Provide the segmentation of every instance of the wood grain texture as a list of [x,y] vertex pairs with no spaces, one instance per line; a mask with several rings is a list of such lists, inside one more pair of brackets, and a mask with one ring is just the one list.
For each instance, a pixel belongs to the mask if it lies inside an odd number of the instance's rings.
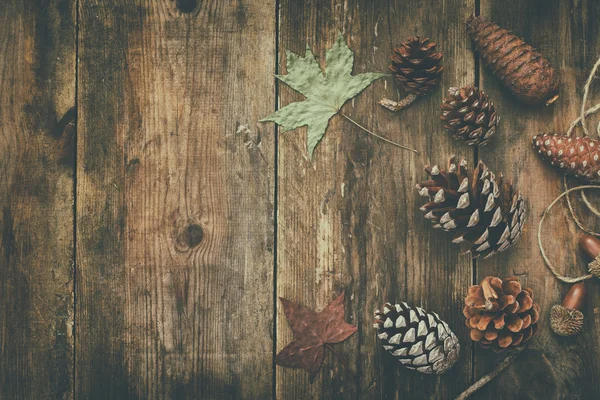
[[[385,301],[405,301],[438,312],[451,326],[463,344],[469,342],[460,307],[472,275],[472,264],[469,256],[462,256],[445,233],[433,230],[419,210],[423,200],[416,193],[415,184],[425,178],[424,166],[433,162],[445,166],[451,153],[462,154],[472,162],[473,150],[444,133],[439,117],[443,88],[470,83],[474,80],[474,60],[461,21],[476,9],[472,1],[390,1],[386,2],[321,0],[303,1],[282,0],[280,4],[280,74],[285,71],[284,49],[300,54],[308,44],[324,64],[325,54],[341,30],[355,55],[354,73],[386,71],[392,48],[409,35],[419,34],[432,37],[444,54],[445,71],[441,86],[429,96],[418,100],[408,109],[394,115],[376,104],[383,95],[393,98],[399,96],[391,78],[379,80],[341,110],[360,123],[391,139],[419,150],[421,154],[417,156],[376,140],[338,116],[332,119],[325,137],[316,150],[313,161],[308,160],[304,129],[280,135],[279,143],[278,182],[278,226],[277,295],[320,310],[342,291],[346,291],[347,321],[357,325],[360,331],[335,349],[351,368],[347,372],[331,353],[327,355],[321,372],[311,385],[305,372],[280,368],[276,370],[276,398],[452,398],[469,385],[471,370],[471,346],[463,346],[460,364],[449,373],[440,377],[427,376],[404,369],[377,342],[372,325],[373,311]],[[277,347],[280,351],[293,338],[280,305],[277,322]],[[303,98],[280,83],[279,107]]]
[[[590,282],[588,288],[590,306],[586,311],[586,325],[582,334],[576,338],[559,338],[552,333],[548,318],[552,305],[559,303],[570,286],[558,282],[544,265],[537,244],[537,228],[542,212],[562,190],[562,175],[541,161],[531,148],[531,137],[539,132],[564,133],[572,120],[579,115],[583,84],[600,51],[600,28],[596,22],[600,16],[600,5],[592,1],[569,3],[558,1],[505,2],[481,0],[481,14],[515,33],[540,50],[558,70],[561,82],[560,99],[551,107],[527,108],[518,102],[486,68],[481,70],[481,85],[496,104],[502,120],[495,142],[480,150],[479,155],[490,168],[513,179],[526,197],[528,206],[528,221],[522,238],[514,248],[491,259],[477,263],[478,280],[488,275],[510,276],[517,275],[526,286],[531,287],[542,310],[540,331],[527,350],[508,369],[481,391],[478,398],[562,399],[578,399],[597,398],[600,387],[597,377],[600,368],[599,355],[598,283]],[[577,250],[577,242],[582,232],[577,229],[565,212],[564,202],[555,206],[545,222],[545,247],[550,258],[560,270],[573,276],[583,274],[585,270],[582,254]],[[476,378],[490,371],[502,357],[477,349],[475,353]],[[598,118],[591,118],[589,126],[594,132]],[[598,102],[596,86],[591,97]]]
[[235,399],[272,397],[272,380],[274,128],[269,125],[256,125],[256,121],[272,112],[274,103],[275,2],[207,1],[80,1],[80,16],[78,104],[80,110],[77,173],[77,257],[79,266],[77,284],[76,390],[78,398],[146,399],[169,398]]
[[73,353],[73,184],[73,162],[74,150],[71,146],[74,131],[64,132],[57,122],[75,104],[75,9],[73,1],[27,1],[3,1],[0,10],[0,304],[0,399],[67,399],[72,397]]

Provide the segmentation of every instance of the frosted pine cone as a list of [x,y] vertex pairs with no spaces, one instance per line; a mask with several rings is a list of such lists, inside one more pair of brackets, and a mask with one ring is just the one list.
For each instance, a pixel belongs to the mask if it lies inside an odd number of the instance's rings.
[[517,36],[480,16],[471,16],[466,23],[467,30],[484,62],[491,70],[513,94],[527,104],[542,104],[551,105],[558,97],[558,90],[559,80],[558,75],[547,59]]
[[481,283],[470,287],[463,313],[466,318],[466,324],[470,329],[470,336],[473,341],[479,342],[481,346],[499,352],[524,345],[536,332],[538,328],[537,323],[539,319],[539,307],[533,300],[533,292],[530,288],[522,289],[518,279],[513,277],[502,280],[496,277],[486,277]]
[[480,161],[476,169],[470,173],[463,158],[459,164],[457,157],[451,156],[447,172],[435,166],[433,168],[425,167],[430,179],[417,185],[419,194],[429,198],[429,202],[420,209],[426,213],[425,218],[431,220],[435,228],[455,232],[454,243],[471,242],[472,246],[470,250],[474,257],[482,255],[486,257],[505,250],[516,242],[521,233],[525,220],[525,205],[520,192],[514,190],[512,183],[503,179],[501,174],[498,178]]
[[572,138],[560,135],[540,134],[533,137],[533,147],[544,160],[550,162],[550,164],[562,170],[565,174],[574,176],[592,182],[596,182],[600,181],[600,141],[587,137],[579,138],[581,137]]
[[452,87],[448,91],[448,97],[444,98],[441,107],[443,111],[440,118],[444,121],[446,129],[451,132],[454,138],[463,140],[469,145],[485,145],[495,133],[496,127],[499,121],[494,104],[489,99],[487,95],[476,87],[468,85],[461,88]]
[[383,347],[399,360],[407,368],[430,374],[440,374],[445,372],[453,366],[459,358],[460,346],[457,338],[445,322],[441,320],[436,313],[429,313],[418,307],[413,308],[404,303],[393,305],[386,303],[383,308],[383,312],[376,310],[374,326],[377,330],[378,337],[384,343]]

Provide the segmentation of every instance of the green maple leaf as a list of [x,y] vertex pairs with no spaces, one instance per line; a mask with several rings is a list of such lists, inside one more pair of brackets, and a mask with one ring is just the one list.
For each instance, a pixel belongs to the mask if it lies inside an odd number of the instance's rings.
[[366,73],[358,75],[351,75],[354,61],[354,55],[345,42],[341,32],[336,42],[326,53],[326,74],[323,73],[308,45],[304,58],[286,50],[287,65],[288,75],[276,75],[277,78],[305,96],[307,100],[287,105],[261,121],[272,121],[283,127],[282,132],[286,132],[304,126],[308,126],[307,141],[307,147],[311,160],[315,148],[325,134],[330,119],[339,112],[344,103],[357,95],[374,81],[387,75],[380,73]]

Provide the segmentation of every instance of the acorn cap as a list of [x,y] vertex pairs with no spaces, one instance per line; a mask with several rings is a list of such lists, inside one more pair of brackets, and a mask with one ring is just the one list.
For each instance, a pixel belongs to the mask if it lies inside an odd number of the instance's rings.
[[581,331],[583,326],[584,316],[581,311],[586,303],[586,287],[583,282],[573,284],[566,294],[561,305],[556,305],[551,309],[550,320],[551,327],[555,333],[561,336],[569,336],[577,334]]
[[570,336],[578,334],[582,330],[584,317],[580,310],[568,309],[560,305],[554,305],[551,310],[550,317],[550,324],[552,329],[557,335],[564,336]]
[[597,278],[600,278],[600,239],[590,235],[585,234],[580,238],[579,245],[582,250],[591,260],[588,264],[588,269],[591,274]]

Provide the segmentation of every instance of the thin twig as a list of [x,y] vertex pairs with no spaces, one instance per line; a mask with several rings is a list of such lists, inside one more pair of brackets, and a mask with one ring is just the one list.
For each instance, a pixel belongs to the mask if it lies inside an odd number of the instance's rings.
[[358,127],[377,138],[388,143],[406,150],[419,154],[419,151],[404,146],[383,137],[371,131],[358,123],[345,114],[341,112],[339,114]]
[[488,374],[483,376],[482,378],[472,385],[457,397],[456,400],[463,400],[467,398],[493,379],[503,370],[523,351],[525,347],[521,347],[505,358],[492,372]]

